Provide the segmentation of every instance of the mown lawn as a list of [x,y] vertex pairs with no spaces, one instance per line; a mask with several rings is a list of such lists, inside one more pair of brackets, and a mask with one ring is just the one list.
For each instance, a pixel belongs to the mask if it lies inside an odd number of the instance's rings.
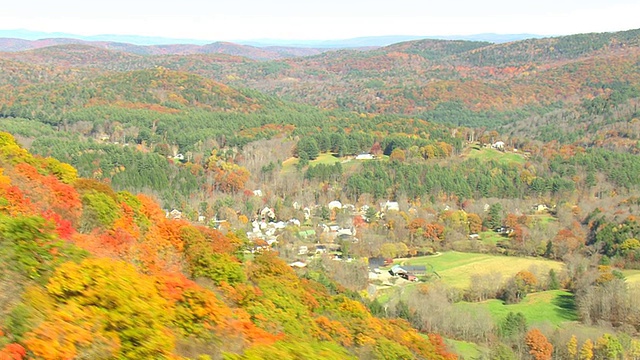
[[509,312],[519,313],[520,312],[526,317],[528,326],[549,323],[558,327],[567,322],[579,320],[573,294],[563,290],[550,290],[550,291],[528,294],[520,303],[516,304],[505,305],[501,300],[493,299],[478,303],[461,302],[454,305],[469,309],[486,309],[491,314],[496,324],[506,317]]
[[522,270],[527,270],[534,266],[537,267],[538,271],[545,274],[551,269],[559,271],[564,267],[561,262],[548,260],[539,258],[523,257],[512,257],[496,255],[456,252],[452,251],[442,253],[438,255],[419,257],[406,260],[399,262],[409,265],[426,265],[428,270],[432,269],[439,275],[442,281],[452,287],[467,288],[470,284],[471,276],[475,274],[485,274],[498,273],[502,275],[503,279],[507,279]]
[[[310,161],[309,165],[315,165],[320,164],[331,165],[337,162],[341,162],[342,160],[330,153],[322,153],[314,160]],[[299,159],[293,157],[286,160],[282,163],[282,172],[296,172],[296,165],[299,161]]]
[[508,240],[508,237],[503,236],[503,235],[492,230],[488,230],[490,231],[479,232],[480,239],[484,244],[491,245],[495,245],[501,240]]
[[495,149],[490,149],[484,148],[477,150],[474,148],[469,151],[466,156],[468,158],[476,158],[485,161],[495,160],[501,163],[511,163],[524,164],[526,160],[522,155],[516,153],[508,152],[502,152]]

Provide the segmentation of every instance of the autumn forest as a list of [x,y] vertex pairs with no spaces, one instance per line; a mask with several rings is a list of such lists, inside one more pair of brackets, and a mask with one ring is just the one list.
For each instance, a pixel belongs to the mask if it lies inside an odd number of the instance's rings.
[[456,40],[415,40],[386,46],[350,49],[271,49],[225,43],[202,46],[137,46],[119,43],[46,40],[18,49],[10,38],[0,41],[0,359],[283,359],[640,359],[640,139],[640,29],[494,43]]

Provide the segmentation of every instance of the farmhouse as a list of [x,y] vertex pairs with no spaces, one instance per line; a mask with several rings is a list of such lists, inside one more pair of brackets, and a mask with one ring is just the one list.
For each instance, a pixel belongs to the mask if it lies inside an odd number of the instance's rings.
[[385,202],[387,203],[381,204],[381,208],[385,210],[386,211],[399,211],[399,202],[387,201]]
[[371,160],[375,159],[375,156],[373,154],[367,153],[360,153],[362,154],[358,154],[355,159],[358,160]]
[[335,200],[330,202],[329,202],[328,206],[329,210],[338,209],[342,209],[342,205],[340,201]]
[[533,210],[537,212],[541,212],[548,211],[549,209],[549,207],[544,204],[537,204],[533,206]]
[[166,218],[173,219],[181,219],[182,217],[182,212],[176,209],[174,209],[167,213],[166,214]]
[[392,264],[394,260],[390,259],[386,259],[382,257],[370,257],[369,259],[368,257],[368,262],[369,268],[373,270],[374,269]]
[[326,245],[316,245],[315,254],[323,254],[327,252],[327,248]]
[[427,274],[426,266],[414,266],[406,265],[401,267],[408,273],[413,275],[422,276]]
[[275,220],[276,216],[275,215],[274,210],[268,207],[266,207],[261,210],[260,215],[263,220],[268,220],[270,221]]
[[400,274],[406,274],[407,272],[404,268],[399,265],[394,265],[389,271],[389,273],[393,276],[397,276]]

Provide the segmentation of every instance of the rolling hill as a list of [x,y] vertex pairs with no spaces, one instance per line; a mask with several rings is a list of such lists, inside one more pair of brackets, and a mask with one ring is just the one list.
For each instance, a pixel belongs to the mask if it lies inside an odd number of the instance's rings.
[[270,60],[313,55],[326,51],[326,49],[317,48],[277,46],[258,47],[227,42],[215,42],[203,45],[189,44],[137,45],[123,42],[101,41],[92,41],[67,38],[51,38],[35,40],[27,40],[12,38],[0,38],[0,51],[11,52],[30,50],[63,45],[84,45],[109,50],[113,50],[140,55],[173,55],[204,54],[216,53],[241,56],[257,60]]

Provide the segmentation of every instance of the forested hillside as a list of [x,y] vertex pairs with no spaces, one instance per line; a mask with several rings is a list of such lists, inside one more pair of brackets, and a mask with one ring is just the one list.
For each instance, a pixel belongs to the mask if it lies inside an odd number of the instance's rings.
[[166,358],[172,357],[227,358],[292,358],[343,359],[358,356],[373,357],[394,354],[407,358],[452,359],[437,335],[421,336],[404,321],[381,320],[372,316],[356,294],[335,286],[328,278],[300,279],[283,261],[268,253],[242,261],[246,239],[231,232],[227,234],[183,221],[167,219],[156,203],[148,197],[113,191],[110,187],[94,180],[78,178],[75,169],[54,159],[35,157],[17,145],[9,134],[3,132],[0,136],[0,205],[0,255],[4,265],[0,274],[1,355],[16,358]]

